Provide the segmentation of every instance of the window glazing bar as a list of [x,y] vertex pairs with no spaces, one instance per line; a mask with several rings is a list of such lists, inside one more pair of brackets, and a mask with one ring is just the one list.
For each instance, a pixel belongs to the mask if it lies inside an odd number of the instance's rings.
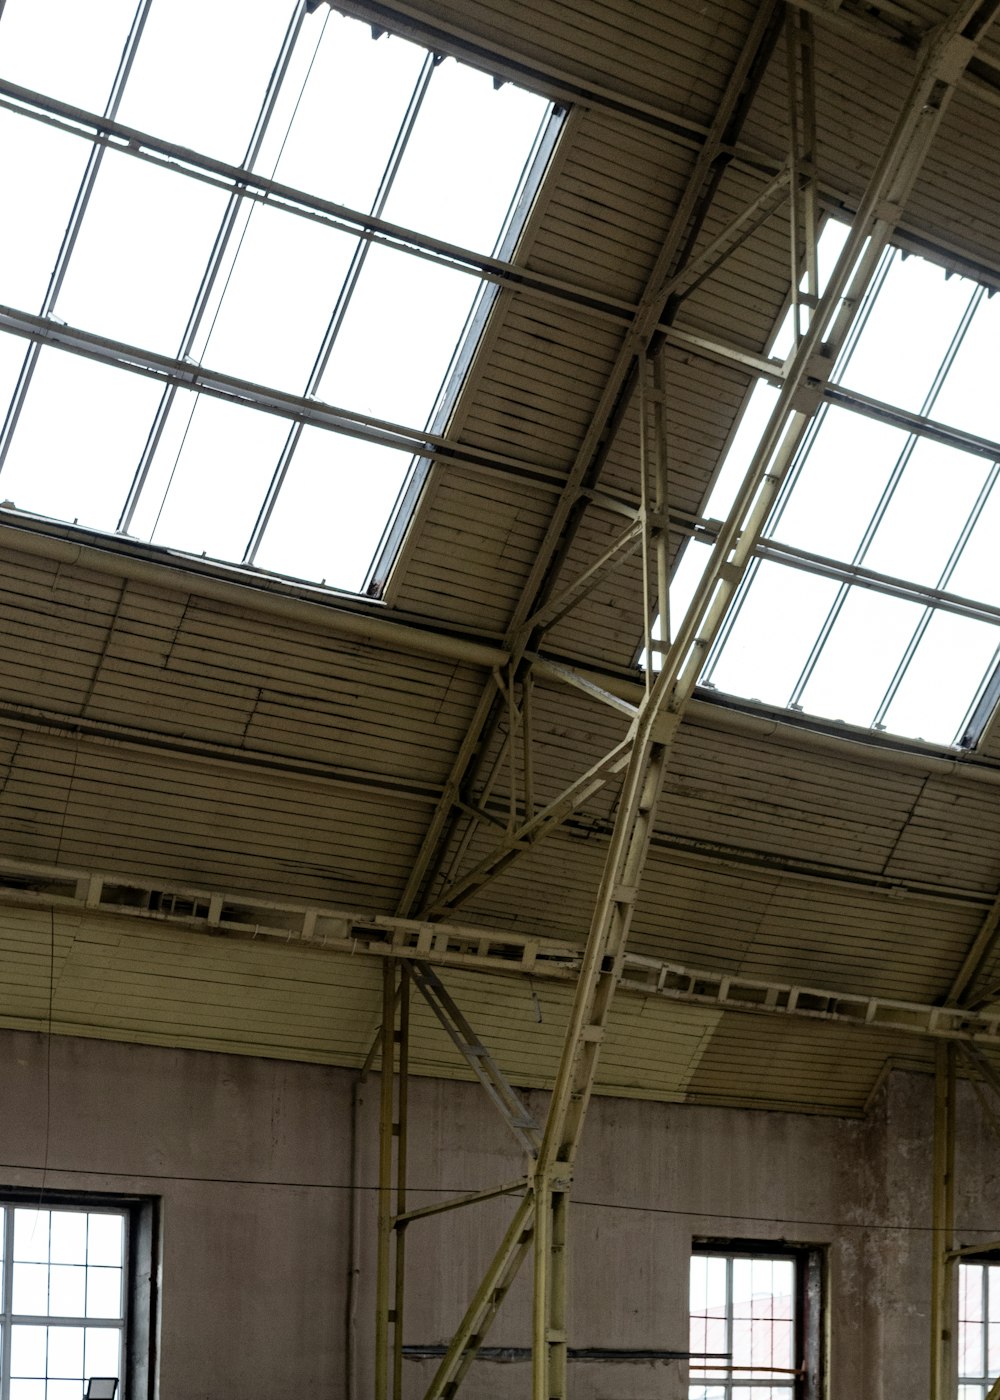
[[[40,312],[43,317],[51,314],[63,284],[100,169],[105,149],[104,144],[94,141],[81,182],[57,256]],[[152,2],[152,0],[140,0],[124,46],[105,109],[105,120],[113,119],[119,108]],[[0,430],[0,471],[6,459],[34,373],[40,349],[37,344],[30,344],[5,419]]]
[[205,393],[217,398],[396,449],[487,470],[501,469],[511,475],[559,490],[565,477],[557,470],[457,444],[440,434],[417,430],[245,380],[107,338],[5,306],[0,306],[0,330],[66,350],[111,366]]
[[754,548],[757,557],[818,576],[841,581],[845,587],[858,586],[874,592],[912,602],[927,604],[928,609],[946,612],[979,621],[1000,625],[1000,606],[953,594],[938,586],[925,585],[869,570],[860,565],[848,564],[777,542],[764,539]]
[[223,189],[238,188],[246,198],[255,199],[292,214],[325,223],[353,236],[381,243],[521,291],[572,305],[575,310],[618,325],[630,322],[638,309],[631,303],[604,292],[596,291],[442,240],[281,183],[240,166],[233,165],[20,86],[0,78],[0,105],[30,118],[48,122],[75,135],[109,146],[135,158],[147,160],[190,178],[198,178]]
[[[861,566],[889,508],[919,441],[917,433],[911,433],[900,453],[851,562],[855,566]],[[959,324],[942,358],[921,408],[920,416],[925,418],[929,414],[958,352],[984,291],[980,286],[973,291]],[[848,587],[845,583],[831,606],[788,702],[789,707],[798,706],[848,597]],[[847,366],[859,339],[858,334],[840,357],[835,373],[840,374]],[[868,299],[865,316],[871,316],[878,299],[877,292]],[[797,478],[793,477],[785,496],[786,501],[790,499]],[[799,471],[807,458],[803,451],[797,465]],[[884,263],[886,273],[896,254]]]
[[[372,204],[371,215],[378,217],[383,212],[434,72],[440,61],[435,55],[429,53],[421,68]],[[361,241],[356,248],[326,329],[323,339],[304,391],[306,398],[316,395],[372,245],[367,241]],[[291,428],[283,446],[261,508],[244,551],[243,562],[252,566],[302,433],[302,423],[295,423]]]
[[[512,260],[528,218],[535,206],[535,200],[567,115],[556,107],[540,128],[535,146],[527,161],[521,184],[512,201],[504,229],[495,252],[506,263]],[[431,465],[431,459],[415,458],[375,552],[362,591],[369,596],[381,596],[398,556]],[[444,388],[429,424],[432,431],[444,432],[449,425],[457,397],[479,346],[489,316],[502,287],[499,283],[484,281],[444,381]]]
[[[854,389],[831,383],[822,387],[822,397],[829,403],[969,453],[992,461],[1000,458],[1000,443],[916,412],[896,407]],[[757,378],[779,385],[785,375],[782,363],[672,326],[664,329],[664,336],[672,345],[751,373]]]
[[[973,530],[979,519],[994,488],[1000,469],[995,462],[976,500],[938,580],[938,588],[945,588],[960,560]],[[916,651],[928,628],[935,609],[928,608],[918,622],[897,669],[876,712],[872,727],[882,727],[886,713],[896,694]],[[964,719],[959,733],[965,729]]]
[[[238,186],[232,191],[177,353],[179,360],[190,356],[216,282],[224,263],[237,223],[243,200],[243,193]],[[252,168],[266,134],[306,12],[306,0],[299,0],[283,42],[244,159],[246,168]],[[128,532],[176,394],[177,385],[168,385],[161,399],[117,526],[119,532]]]

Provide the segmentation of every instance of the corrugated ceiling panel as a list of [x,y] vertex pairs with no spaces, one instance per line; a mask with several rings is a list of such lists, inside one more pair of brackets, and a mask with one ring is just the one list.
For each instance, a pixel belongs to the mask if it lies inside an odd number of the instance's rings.
[[668,774],[658,824],[661,829],[764,853],[783,854],[850,869],[880,871],[891,853],[922,785],[919,775],[867,765],[844,764],[835,755],[760,743],[752,738],[686,725]]
[[19,705],[157,733],[229,745],[243,752],[293,756],[320,765],[327,762],[359,774],[442,782],[478,697],[482,674],[476,669],[349,642],[308,626],[264,619],[240,608],[158,591],[142,583],[95,577],[84,572],[17,557],[0,583],[4,589],[5,651],[0,676],[0,697]]
[[722,7],[701,6],[688,0],[667,10],[653,4],[634,3],[621,12],[596,0],[579,0],[565,5],[553,0],[527,4],[520,0],[486,0],[471,9],[459,0],[424,0],[423,4],[407,6],[411,13],[423,14],[432,25],[451,29],[505,52],[515,52],[528,61],[646,102],[659,99],[695,120],[709,121],[731,66],[739,52],[754,13],[752,5],[735,3]]
[[[363,1059],[379,1014],[380,968],[374,959],[331,958],[299,949],[289,950],[112,918],[81,918],[60,913],[55,916],[55,952],[51,1020],[56,1032],[304,1060],[358,1065]],[[8,992],[0,1021],[5,1027],[33,1029],[48,1024],[53,922],[47,911],[2,909],[0,944]]]
[[[8,991],[0,1024],[12,1028],[51,1027],[60,1033],[358,1066],[365,1057],[380,1016],[381,966],[377,958],[328,953],[189,932],[156,920],[150,922],[2,907],[0,949]],[[446,970],[441,977],[503,1070],[518,1084],[549,1085],[557,1065],[571,996],[569,988]],[[598,1084],[599,1091],[675,1099],[681,1096],[719,1019],[719,1012],[622,1000],[613,1014]],[[413,992],[411,1071],[434,1076],[469,1078],[472,1074],[418,992]]]
[[917,877],[950,885],[958,883],[987,892],[996,890],[1000,877],[1000,805],[995,788],[937,778],[927,783],[886,867],[887,874],[897,878]]
[[688,1096],[692,1101],[755,1104],[761,1107],[783,1106],[813,1112],[856,1112],[862,1108],[888,1057],[902,1052],[915,1063],[928,1063],[931,1053],[918,1039],[900,1045],[904,1038],[869,1031],[848,1031],[840,1027],[787,1021],[774,1026],[763,1016],[733,1014],[723,1018],[690,1083]]
[[256,772],[123,745],[25,733],[13,758],[0,797],[4,853],[16,859],[114,871],[146,872],[167,882],[323,901],[350,908],[392,909],[422,837],[426,808],[369,793],[355,794],[301,776]]

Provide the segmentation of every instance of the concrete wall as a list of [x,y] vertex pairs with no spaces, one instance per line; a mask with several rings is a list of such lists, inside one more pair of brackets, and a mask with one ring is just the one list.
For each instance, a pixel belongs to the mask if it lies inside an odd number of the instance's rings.
[[[160,1393],[165,1400],[273,1400],[372,1395],[370,1362],[377,1076],[358,1094],[356,1141],[352,1131],[352,1074],[323,1067],[8,1032],[0,1033],[0,1185],[39,1185],[43,1164],[48,1187],[155,1194],[162,1202]],[[692,1237],[768,1238],[826,1246],[829,1266],[830,1394],[838,1400],[878,1400],[927,1393],[931,1080],[924,1075],[888,1075],[867,1121],[595,1099],[578,1163],[572,1242],[572,1343],[579,1346],[686,1347],[687,1269]],[[477,1086],[417,1079],[411,1095],[411,1206],[511,1179],[519,1171],[516,1147]],[[459,1317],[513,1208],[496,1200],[410,1226],[407,1342],[443,1342]],[[997,1155],[970,1094],[962,1094],[960,1123],[959,1222],[964,1239],[1000,1236]],[[687,1392],[679,1365],[574,1365],[573,1394],[581,1400],[679,1400]],[[472,1398],[528,1395],[528,1371],[523,1364],[479,1363],[462,1391]],[[524,1346],[528,1340],[529,1275],[514,1287],[490,1342]],[[432,1366],[407,1362],[408,1394],[421,1394]],[[352,1229],[360,1251],[352,1260]]]

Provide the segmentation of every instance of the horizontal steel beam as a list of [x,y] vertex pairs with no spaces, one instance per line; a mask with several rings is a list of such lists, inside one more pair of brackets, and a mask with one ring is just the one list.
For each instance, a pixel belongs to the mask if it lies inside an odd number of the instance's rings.
[[[350,956],[366,955],[502,976],[526,976],[574,987],[579,977],[583,946],[558,939],[493,930],[489,928],[358,913],[333,908],[164,885],[151,877],[128,876],[0,859],[0,907],[40,908],[85,916],[109,916],[191,932]],[[735,1012],[1000,1048],[1000,1015],[897,998],[751,978],[735,972],[692,969],[672,961],[625,952],[620,990],[627,995],[664,1000],[716,1012]]]

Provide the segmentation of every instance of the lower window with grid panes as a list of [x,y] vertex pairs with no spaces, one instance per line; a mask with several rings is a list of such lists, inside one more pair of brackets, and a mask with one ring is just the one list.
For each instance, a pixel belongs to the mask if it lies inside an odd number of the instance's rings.
[[0,1400],[80,1400],[90,1379],[118,1380],[117,1400],[137,1400],[150,1394],[152,1203],[128,1198],[41,1196],[37,1191],[0,1194]]
[[992,1384],[1000,1374],[1000,1259],[960,1263],[958,1280],[958,1338],[959,1400],[984,1400]]
[[690,1279],[690,1325],[689,1400],[818,1400],[821,1393],[822,1343],[822,1253],[819,1249],[750,1241],[704,1241],[693,1243]]

